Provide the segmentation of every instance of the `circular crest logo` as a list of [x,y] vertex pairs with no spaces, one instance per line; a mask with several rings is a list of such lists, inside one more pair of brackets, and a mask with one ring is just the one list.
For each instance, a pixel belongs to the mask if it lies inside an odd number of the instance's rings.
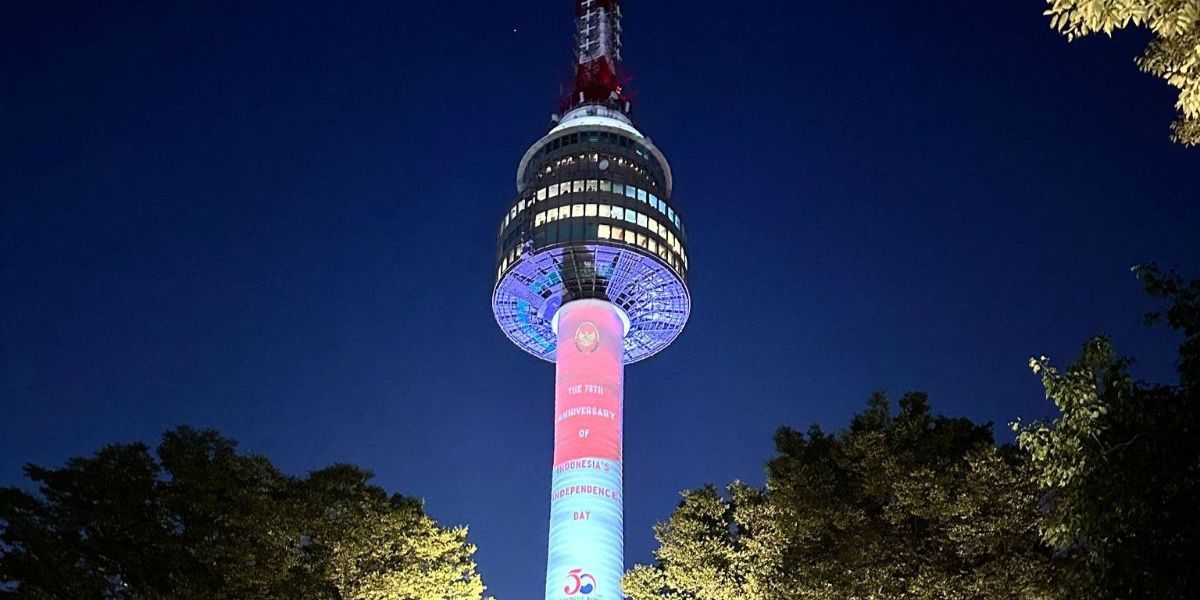
[[590,354],[596,350],[599,344],[599,338],[600,336],[598,328],[591,322],[583,322],[578,327],[574,335],[574,342],[579,352],[586,354]]
[[582,595],[587,595],[594,591],[596,587],[596,580],[591,574],[585,573],[579,568],[569,570],[567,577],[567,584],[564,588],[564,593],[569,596]]

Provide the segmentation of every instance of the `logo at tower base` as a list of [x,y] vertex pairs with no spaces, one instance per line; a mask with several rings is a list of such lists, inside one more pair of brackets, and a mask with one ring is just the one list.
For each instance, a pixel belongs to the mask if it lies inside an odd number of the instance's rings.
[[585,354],[590,354],[595,351],[599,344],[599,330],[591,321],[585,321],[579,325],[574,336],[574,342],[579,352]]
[[568,582],[564,589],[564,593],[569,596],[582,595],[587,595],[594,591],[596,586],[596,580],[591,574],[585,573],[580,568],[570,569],[567,576]]

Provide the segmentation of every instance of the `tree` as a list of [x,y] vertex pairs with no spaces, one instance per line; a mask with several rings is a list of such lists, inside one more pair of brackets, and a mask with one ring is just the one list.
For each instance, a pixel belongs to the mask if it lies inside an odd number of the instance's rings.
[[1149,294],[1171,301],[1168,309],[1147,316],[1152,323],[1165,317],[1170,325],[1186,334],[1179,355],[1180,385],[1174,386],[1135,383],[1129,372],[1130,360],[1117,356],[1108,338],[1096,338],[1085,345],[1080,358],[1063,372],[1053,367],[1045,357],[1030,360],[1031,367],[1042,379],[1048,399],[1058,408],[1059,416],[1050,422],[1019,426],[1019,444],[1029,452],[1046,506],[1039,523],[1046,541],[1058,548],[1081,552],[1089,574],[1098,584],[1097,598],[1130,599],[1136,598],[1173,599],[1196,598],[1200,580],[1193,557],[1200,553],[1200,281],[1185,282],[1154,267],[1141,267],[1137,272]]
[[154,456],[145,444],[105,446],[92,457],[71,459],[61,470],[27,466],[26,475],[40,487],[37,495],[14,488],[0,489],[0,598],[72,600],[255,600],[259,599],[380,600],[479,599],[485,589],[471,559],[475,548],[466,542],[466,528],[442,528],[424,513],[421,501],[387,493],[370,483],[371,473],[350,465],[336,465],[300,478],[285,476],[264,457],[237,453],[236,443],[213,432],[179,428],[166,433]]
[[1056,564],[1068,560],[1068,553],[1055,553],[1040,540],[1036,528],[1039,496],[1022,452],[1013,446],[996,447],[989,424],[979,425],[966,420],[932,416],[925,394],[911,393],[901,398],[899,414],[892,415],[886,397],[877,393],[847,429],[831,435],[814,426],[805,434],[784,427],[776,434],[776,456],[769,461],[764,490],[734,482],[724,496],[711,486],[687,492],[668,521],[655,527],[659,544],[654,565],[635,567],[624,580],[625,593],[634,600],[743,600],[923,598],[1053,598],[1061,587]]
[[1111,36],[1113,31],[1132,25],[1150,28],[1155,36],[1136,63],[1142,71],[1161,78],[1180,91],[1176,106],[1180,114],[1172,126],[1172,140],[1187,146],[1200,145],[1200,3],[1196,0],[1047,0],[1049,7],[1044,14],[1050,17],[1050,26],[1071,40],[1097,32]]

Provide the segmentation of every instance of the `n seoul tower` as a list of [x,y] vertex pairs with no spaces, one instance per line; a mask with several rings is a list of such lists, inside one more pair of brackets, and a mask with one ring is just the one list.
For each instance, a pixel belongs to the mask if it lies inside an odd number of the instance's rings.
[[648,358],[666,348],[680,334],[690,314],[685,227],[672,197],[672,172],[663,154],[631,121],[631,103],[621,84],[621,13],[619,0],[576,0],[576,73],[572,91],[546,133],[521,157],[516,178],[517,195],[502,217],[498,238],[497,278],[492,302],[495,318],[506,336],[521,349],[556,365],[553,464],[545,600],[620,600],[623,562],[623,366]]

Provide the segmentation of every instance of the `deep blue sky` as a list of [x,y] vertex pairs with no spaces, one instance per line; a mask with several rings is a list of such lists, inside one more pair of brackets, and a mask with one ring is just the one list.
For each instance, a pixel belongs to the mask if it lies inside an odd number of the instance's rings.
[[[497,329],[489,310],[497,219],[514,194],[514,170],[523,151],[542,134],[571,64],[571,2],[62,2],[8,0],[0,15],[0,484],[18,484],[25,461],[54,465],[110,442],[155,439],[176,423],[217,428],[297,474],[341,460],[368,466],[388,489],[421,496],[442,522],[469,524],[485,581],[504,600],[540,597],[547,527],[553,368],[514,349]],[[874,389],[929,391],[936,411],[1001,423],[1050,411],[1025,360],[1040,353],[1068,362],[1088,335],[1107,331],[1147,379],[1170,379],[1175,335],[1138,324],[1151,302],[1142,296],[1128,267],[1151,259],[1200,275],[1200,152],[1168,143],[1174,92],[1131,64],[1146,36],[1133,32],[1068,44],[1048,28],[1040,1],[897,3],[889,8],[776,0],[744,3],[627,1],[625,51],[639,101],[635,118],[673,162],[678,203],[689,225],[694,313],[672,349],[626,371],[627,551],[629,564],[650,558],[652,523],[666,518],[683,488],[738,478],[760,483],[776,426],[843,426]]]

